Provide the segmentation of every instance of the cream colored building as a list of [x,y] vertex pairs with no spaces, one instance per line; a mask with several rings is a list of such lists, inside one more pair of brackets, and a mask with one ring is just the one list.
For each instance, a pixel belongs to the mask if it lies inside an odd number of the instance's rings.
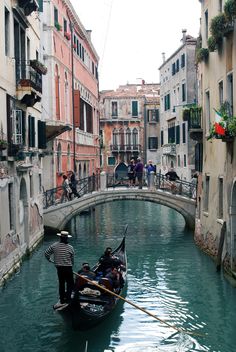
[[41,119],[42,76],[42,72],[46,73],[46,69],[40,62],[40,30],[38,12],[38,2],[34,0],[1,0],[0,5],[0,40],[0,104],[1,108],[0,123],[0,283],[5,279],[12,270],[19,266],[22,256],[33,249],[43,235],[43,216],[41,179],[42,171],[42,153],[45,146],[45,126]]
[[[225,269],[232,273],[236,271],[236,145],[235,136],[231,142],[226,142],[224,137],[208,139],[211,127],[215,124],[215,110],[220,110],[221,105],[226,101],[230,111],[228,115],[236,115],[236,101],[235,97],[236,87],[235,70],[236,72],[236,44],[235,21],[233,19],[228,27],[219,32],[220,42],[215,51],[209,51],[208,56],[203,57],[199,64],[198,77],[199,81],[200,95],[199,93],[203,111],[203,164],[202,183],[202,191],[199,201],[199,219],[197,224],[195,237],[200,246],[207,251],[215,258],[223,261]],[[217,20],[225,11],[225,5],[228,1],[210,0],[201,0],[201,38],[200,43],[203,48],[208,49],[209,39],[212,35],[211,28],[212,19]],[[226,234],[224,238],[224,232],[222,228],[224,223],[226,224]]]

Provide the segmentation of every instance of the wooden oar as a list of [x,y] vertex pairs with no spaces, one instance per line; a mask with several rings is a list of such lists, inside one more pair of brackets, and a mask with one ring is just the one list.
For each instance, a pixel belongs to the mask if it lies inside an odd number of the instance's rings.
[[119,295],[112,291],[111,291],[104,287],[91,280],[86,277],[79,274],[75,272],[73,272],[74,274],[75,275],[84,279],[93,285],[101,289],[118,298],[122,300],[145,313],[146,314],[163,323],[179,332],[184,333],[189,335],[202,336],[206,336],[203,334],[192,332],[187,331],[170,324],[167,322],[159,318],[158,317],[139,306],[132,302]]

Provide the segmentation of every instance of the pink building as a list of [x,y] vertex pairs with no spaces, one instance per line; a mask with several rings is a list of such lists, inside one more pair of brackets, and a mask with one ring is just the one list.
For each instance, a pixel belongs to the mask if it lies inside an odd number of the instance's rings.
[[41,48],[48,71],[47,77],[43,82],[44,87],[43,106],[43,116],[46,122],[47,142],[48,147],[44,161],[44,188],[48,189],[62,184],[62,175],[71,170],[75,171],[78,178],[83,178],[99,171],[99,138],[98,89],[98,56],[91,42],[91,32],[85,29],[69,0],[53,0],[42,4],[42,44]]

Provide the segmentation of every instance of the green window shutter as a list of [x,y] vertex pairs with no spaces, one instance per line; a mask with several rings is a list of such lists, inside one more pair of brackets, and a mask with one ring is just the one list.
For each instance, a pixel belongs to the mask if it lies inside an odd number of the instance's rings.
[[159,109],[156,109],[155,112],[156,118],[156,122],[159,122]]
[[33,116],[29,115],[28,118],[28,141],[29,147],[35,147],[35,118]]
[[43,0],[38,0],[39,7],[38,11],[39,9],[39,12],[43,12]]
[[38,148],[41,149],[45,149],[47,148],[46,141],[46,123],[43,121],[38,120]]
[[180,127],[178,124],[176,127],[176,144],[180,144]]
[[132,101],[132,115],[133,117],[137,117],[138,115],[138,101]]

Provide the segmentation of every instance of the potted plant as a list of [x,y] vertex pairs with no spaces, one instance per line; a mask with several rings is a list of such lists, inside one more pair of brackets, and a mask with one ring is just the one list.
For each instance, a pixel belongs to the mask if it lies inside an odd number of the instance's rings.
[[202,61],[207,61],[207,60],[209,56],[209,49],[207,48],[202,48],[198,49],[196,53],[196,57],[197,63],[201,62]]
[[212,35],[215,39],[223,37],[225,31],[226,19],[225,15],[226,14],[222,13],[212,18],[211,22],[210,31]]
[[65,38],[69,41],[71,38],[71,34],[68,32],[64,32],[64,34]]
[[57,31],[61,31],[62,30],[62,26],[58,23],[60,22],[56,22],[55,25],[55,26],[57,30]]
[[224,7],[224,11],[225,15],[227,21],[232,22],[236,17],[236,0],[227,0],[225,3]]
[[182,111],[182,115],[183,121],[189,121],[190,115],[190,109],[188,108],[184,108]]
[[43,74],[45,75],[47,72],[47,67],[44,65],[39,61],[35,59],[36,60],[30,60],[30,66],[35,69],[38,73]]

